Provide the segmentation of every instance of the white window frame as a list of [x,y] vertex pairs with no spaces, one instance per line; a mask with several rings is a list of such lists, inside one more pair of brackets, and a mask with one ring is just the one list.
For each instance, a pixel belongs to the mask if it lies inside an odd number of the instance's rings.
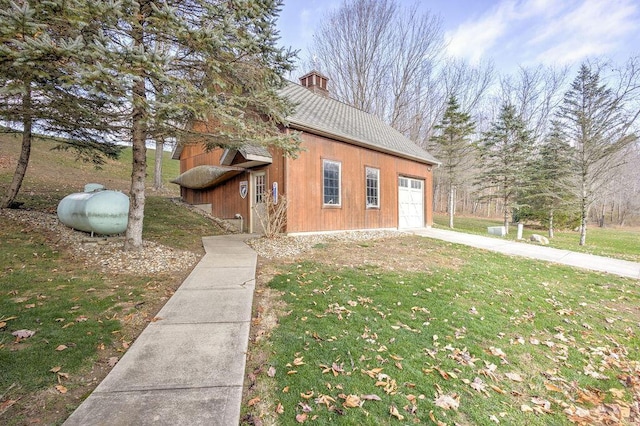
[[[341,173],[341,162],[332,160],[323,159],[322,182],[323,192],[322,190],[323,204],[324,207],[340,207],[342,198],[341,193],[342,174]],[[329,164],[338,165],[338,180],[337,184],[338,188],[338,203],[326,203],[326,192],[325,181],[326,181],[325,177],[326,167]]]
[[[380,208],[380,169],[372,167],[365,167],[365,201],[367,209],[371,209]],[[375,190],[375,197],[376,203],[370,203],[369,194],[370,189]],[[369,185],[369,174],[374,172],[375,176],[375,187]]]

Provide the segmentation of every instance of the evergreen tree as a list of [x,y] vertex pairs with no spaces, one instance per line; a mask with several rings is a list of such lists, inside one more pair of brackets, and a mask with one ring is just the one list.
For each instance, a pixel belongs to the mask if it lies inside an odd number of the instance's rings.
[[85,19],[83,1],[46,1],[16,2],[0,0],[0,121],[22,129],[22,147],[13,178],[0,206],[4,208],[12,206],[20,190],[28,167],[34,131],[62,137],[57,149],[74,149],[80,158],[98,165],[103,163],[106,157],[115,158],[119,151],[118,147],[104,139],[105,132],[114,118],[108,98],[95,89],[87,64],[92,64],[98,49],[87,29],[91,26]]
[[587,221],[590,208],[596,199],[600,190],[622,163],[619,153],[637,140],[637,136],[630,132],[630,127],[637,114],[632,116],[625,113],[623,99],[600,82],[599,72],[583,64],[565,96],[556,118],[558,123],[559,136],[574,148],[571,164],[576,175],[577,184],[575,188],[580,214],[580,245],[586,244]]
[[572,152],[571,146],[561,137],[557,122],[553,122],[551,131],[539,148],[538,154],[529,169],[531,174],[528,178],[530,184],[525,199],[532,216],[547,225],[549,238],[554,238],[554,219],[560,211],[564,217],[571,217],[573,212],[570,207],[574,202],[575,198],[572,189],[575,184],[573,170],[571,166]]
[[295,153],[300,140],[280,131],[292,106],[276,95],[276,89],[284,83],[283,74],[292,68],[292,53],[276,47],[277,34],[274,30],[275,20],[282,2],[273,0],[233,0],[225,1],[203,0],[121,0],[114,16],[103,19],[104,33],[111,39],[105,48],[103,67],[107,71],[99,76],[118,92],[126,93],[129,107],[124,119],[129,126],[133,152],[130,212],[125,247],[134,250],[142,246],[142,231],[144,215],[146,163],[146,140],[151,139],[175,138],[182,143],[203,143],[208,147],[235,147],[248,143],[277,146],[287,153]]
[[483,135],[480,152],[483,170],[479,176],[478,185],[481,190],[487,190],[491,193],[484,197],[491,198],[497,198],[502,201],[504,214],[504,226],[508,233],[509,218],[519,206],[520,197],[527,184],[528,163],[533,149],[533,140],[523,121],[517,114],[514,106],[506,103],[502,108],[498,119],[491,124],[490,130]]
[[439,134],[430,139],[433,144],[436,157],[442,161],[442,174],[448,187],[448,201],[449,227],[454,229],[454,216],[456,208],[456,189],[461,183],[464,172],[470,169],[476,148],[469,139],[475,128],[475,124],[468,113],[462,112],[455,96],[451,96],[448,101],[446,110],[440,123],[434,127]]

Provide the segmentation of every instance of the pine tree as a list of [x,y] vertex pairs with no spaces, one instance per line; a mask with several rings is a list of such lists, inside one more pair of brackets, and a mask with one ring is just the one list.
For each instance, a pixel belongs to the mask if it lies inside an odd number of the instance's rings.
[[625,113],[623,100],[610,89],[600,82],[599,72],[583,64],[565,96],[556,118],[561,138],[573,147],[571,164],[576,175],[577,184],[575,189],[580,213],[580,245],[586,244],[587,222],[590,208],[597,198],[599,191],[621,164],[619,153],[637,140],[637,136],[630,131],[630,126],[637,115],[631,116]]
[[551,131],[539,148],[538,154],[529,169],[531,173],[528,179],[530,183],[529,188],[524,198],[533,217],[547,224],[549,238],[554,238],[554,219],[560,211],[564,216],[571,216],[572,212],[570,206],[576,201],[572,189],[575,184],[573,170],[571,166],[572,154],[572,147],[561,137],[557,122],[553,122]]
[[509,218],[515,210],[519,208],[520,197],[527,184],[527,169],[533,148],[533,140],[523,121],[517,114],[514,106],[506,103],[502,108],[498,119],[491,124],[491,129],[483,135],[481,143],[481,158],[483,170],[479,176],[478,185],[481,190],[490,190],[491,194],[487,197],[500,199],[503,203],[504,219],[504,226],[508,233],[509,226]]
[[455,96],[451,96],[448,101],[446,110],[440,123],[434,127],[439,134],[430,139],[433,144],[436,157],[442,161],[441,169],[445,182],[448,187],[449,198],[448,202],[449,222],[449,227],[454,229],[454,216],[456,208],[456,189],[461,183],[463,173],[471,167],[474,153],[477,149],[471,142],[469,138],[474,132],[475,124],[468,113],[462,112]]
[[22,147],[13,179],[1,203],[3,208],[12,206],[21,188],[29,161],[34,131],[64,138],[56,148],[75,150],[79,158],[99,165],[103,163],[106,157],[116,158],[120,148],[105,140],[103,136],[113,118],[108,99],[95,90],[89,71],[85,64],[91,64],[96,52],[96,46],[88,32],[89,24],[84,18],[84,2],[68,0],[23,2],[0,1],[0,120],[22,129]]
[[280,131],[292,106],[276,95],[276,89],[284,83],[283,74],[292,68],[292,53],[276,47],[277,34],[273,29],[281,1],[271,0],[236,0],[224,1],[202,0],[122,0],[115,15],[103,20],[104,33],[112,40],[106,46],[103,79],[117,91],[127,93],[129,108],[124,120],[129,124],[133,153],[130,212],[126,238],[126,249],[141,249],[145,199],[146,141],[150,139],[175,138],[182,143],[202,143],[209,147],[235,147],[248,143],[277,146],[287,153],[293,153],[298,149],[299,139]]

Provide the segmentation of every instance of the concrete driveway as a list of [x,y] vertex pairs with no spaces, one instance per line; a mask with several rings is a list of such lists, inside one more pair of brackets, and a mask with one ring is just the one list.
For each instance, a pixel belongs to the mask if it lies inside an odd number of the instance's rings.
[[547,261],[589,270],[603,272],[635,279],[640,279],[640,263],[581,253],[517,241],[464,233],[455,231],[429,228],[422,228],[410,231],[416,235],[450,242],[502,253],[508,255],[518,256]]

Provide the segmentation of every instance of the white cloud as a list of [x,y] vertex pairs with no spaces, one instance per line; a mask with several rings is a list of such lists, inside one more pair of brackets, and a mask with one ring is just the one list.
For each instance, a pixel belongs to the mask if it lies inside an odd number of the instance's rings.
[[501,3],[490,12],[484,15],[478,20],[469,20],[460,25],[455,31],[445,34],[448,44],[447,50],[451,56],[467,58],[473,63],[477,63],[489,49],[491,49],[507,30],[508,22],[513,15],[513,8],[515,4],[513,1],[506,1]]
[[476,19],[468,20],[446,35],[449,42],[448,53],[453,56],[465,58],[472,62],[477,62],[487,56],[499,61],[522,63],[568,64],[579,61],[589,56],[606,55],[620,48],[635,34],[640,26],[640,4],[635,0],[502,0],[491,9]]
[[542,51],[536,58],[539,62],[550,64],[567,64],[579,61],[590,56],[611,54],[627,35],[635,31],[638,25],[638,8],[634,1],[626,0],[607,1],[587,0],[574,9],[555,20],[548,23],[544,31],[531,40],[531,44],[552,44],[552,46]]

